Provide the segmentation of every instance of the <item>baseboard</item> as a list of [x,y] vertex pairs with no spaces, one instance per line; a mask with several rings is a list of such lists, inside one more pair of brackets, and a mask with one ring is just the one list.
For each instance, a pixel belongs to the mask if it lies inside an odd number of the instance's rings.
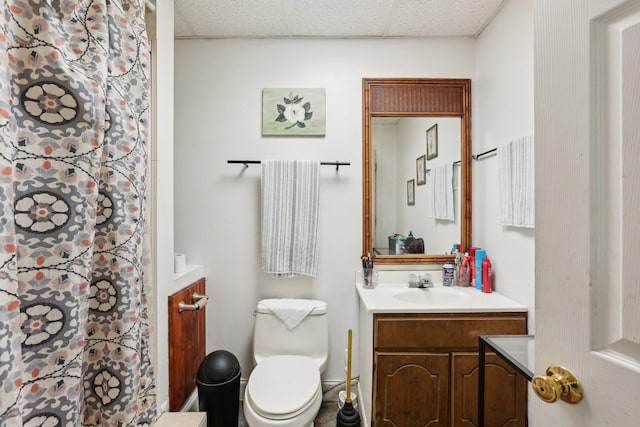
[[[340,391],[345,389],[345,381],[322,381],[323,399],[324,402],[338,402],[338,395]],[[186,401],[179,410],[181,412],[198,412],[198,397],[197,390],[194,390]],[[240,389],[239,398],[241,402],[244,399],[244,395],[248,379],[241,379],[240,384]],[[354,391],[356,389],[358,394],[360,392],[358,380],[351,383]]]
[[189,396],[187,399],[179,409],[178,411],[181,412],[198,412],[199,408],[198,396],[197,389],[195,389]]
[[[322,384],[323,397],[323,401],[328,402],[326,401],[337,402],[338,398],[339,391],[345,389],[345,381],[323,381]],[[248,380],[243,378],[240,383],[240,400],[243,400],[246,387]],[[352,382],[352,386],[355,390],[358,385],[357,381]]]
[[[368,419],[368,415],[369,413],[364,405],[364,399],[359,399],[358,411],[360,415],[361,425],[361,427],[370,427],[370,420]],[[357,393],[358,395],[362,395],[362,391],[360,387],[360,384],[358,382],[357,389]]]
[[[338,402],[338,395],[341,390],[346,390],[345,381],[322,381],[323,399],[324,402]],[[352,392],[355,392],[359,383],[356,379],[355,381],[352,381]]]

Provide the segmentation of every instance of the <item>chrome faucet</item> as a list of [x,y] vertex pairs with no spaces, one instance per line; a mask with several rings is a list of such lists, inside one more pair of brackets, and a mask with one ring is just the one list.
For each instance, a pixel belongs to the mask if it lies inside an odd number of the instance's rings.
[[429,274],[420,275],[416,276],[415,274],[409,274],[408,280],[408,286],[411,288],[419,288],[421,289],[432,288],[434,285]]

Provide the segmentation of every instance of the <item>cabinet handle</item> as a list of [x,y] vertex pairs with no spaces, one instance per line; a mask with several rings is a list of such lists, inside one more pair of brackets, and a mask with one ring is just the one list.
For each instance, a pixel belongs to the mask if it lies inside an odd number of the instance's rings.
[[582,398],[583,393],[580,384],[572,372],[567,369],[557,365],[552,365],[546,369],[546,375],[536,375],[532,378],[531,385],[537,396],[545,402],[550,403],[556,402],[559,399],[572,404],[578,403]]
[[198,311],[207,304],[209,297],[206,295],[202,295],[197,293],[193,293],[192,298],[193,304],[187,304],[182,301],[180,301],[178,305],[178,309],[179,313],[186,311]]

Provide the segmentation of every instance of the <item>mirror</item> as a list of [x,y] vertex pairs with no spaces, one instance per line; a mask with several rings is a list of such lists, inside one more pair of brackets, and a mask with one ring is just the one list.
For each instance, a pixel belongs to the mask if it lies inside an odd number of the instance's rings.
[[[459,189],[460,175],[460,117],[373,117],[371,129],[372,165],[372,210],[373,254],[395,255],[395,243],[392,237],[398,233],[406,235],[410,230],[416,238],[423,238],[424,246],[422,253],[444,253],[450,248],[452,243],[460,241],[460,193]],[[450,169],[452,186],[450,194],[445,194],[450,202],[448,213],[446,204],[441,204],[437,214],[434,203],[436,182],[444,183],[441,169],[434,171],[444,164]],[[414,196],[410,205],[403,190],[405,185],[410,185]],[[431,137],[432,147],[428,149],[427,129]],[[449,219],[441,218],[449,213]]]
[[[363,83],[363,253],[375,254],[377,264],[440,264],[453,256],[447,254],[453,243],[460,243],[462,252],[471,246],[471,176],[470,79],[372,79],[364,78]],[[452,220],[434,219],[427,200],[432,195],[434,174],[432,169],[447,164],[452,164],[454,211]],[[395,233],[405,234],[413,230],[415,238],[422,237],[426,253],[396,255],[389,237]],[[435,146],[433,135],[437,135]]]

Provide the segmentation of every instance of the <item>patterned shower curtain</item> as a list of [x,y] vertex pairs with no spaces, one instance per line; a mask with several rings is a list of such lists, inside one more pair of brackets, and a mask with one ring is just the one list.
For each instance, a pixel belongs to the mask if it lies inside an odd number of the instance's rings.
[[149,58],[142,0],[0,0],[0,309],[0,426],[118,426],[149,425],[156,415],[155,386],[149,351],[150,326],[148,321],[143,256],[147,178],[147,143],[149,108]]

